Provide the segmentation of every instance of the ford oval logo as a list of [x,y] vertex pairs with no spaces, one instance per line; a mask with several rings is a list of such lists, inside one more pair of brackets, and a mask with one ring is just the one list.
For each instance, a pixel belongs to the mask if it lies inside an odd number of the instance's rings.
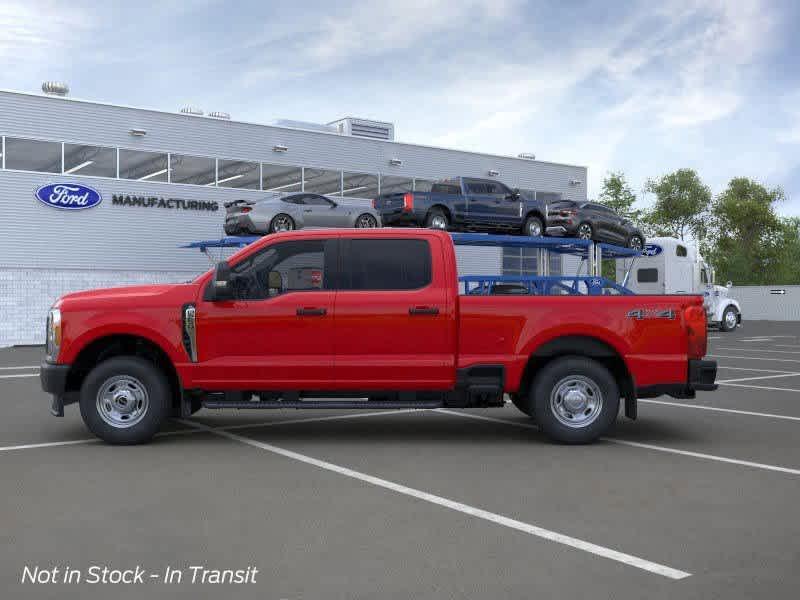
[[98,205],[102,202],[102,197],[99,192],[90,187],[75,183],[58,183],[54,184],[49,184],[39,187],[35,193],[36,198],[42,203],[55,208],[70,210],[77,210],[91,208]]
[[656,256],[663,251],[662,247],[656,244],[646,244],[642,252],[642,256]]

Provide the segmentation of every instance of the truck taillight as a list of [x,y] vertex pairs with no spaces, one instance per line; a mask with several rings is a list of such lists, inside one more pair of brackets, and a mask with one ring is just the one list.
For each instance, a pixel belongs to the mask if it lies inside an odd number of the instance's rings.
[[412,193],[406,193],[403,197],[403,212],[411,212],[413,209],[413,204],[414,198]]
[[689,306],[684,311],[684,320],[687,333],[688,343],[688,347],[687,352],[690,359],[700,359],[704,357],[707,352],[707,319],[703,306]]
[[377,209],[377,199],[372,199],[372,207],[373,209]]

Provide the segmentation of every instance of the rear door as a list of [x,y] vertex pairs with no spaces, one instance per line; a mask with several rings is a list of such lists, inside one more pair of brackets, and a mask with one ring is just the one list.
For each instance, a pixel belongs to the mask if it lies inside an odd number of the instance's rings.
[[454,385],[455,367],[455,319],[449,293],[454,283],[448,280],[442,268],[442,253],[441,242],[435,238],[387,238],[382,237],[342,239],[342,275],[335,308],[336,337],[335,344],[336,388],[343,390],[430,390],[449,389]]
[[475,226],[484,226],[490,221],[491,217],[492,206],[494,203],[494,197],[489,194],[485,183],[481,181],[477,180],[464,179],[464,188],[467,207],[467,224]]

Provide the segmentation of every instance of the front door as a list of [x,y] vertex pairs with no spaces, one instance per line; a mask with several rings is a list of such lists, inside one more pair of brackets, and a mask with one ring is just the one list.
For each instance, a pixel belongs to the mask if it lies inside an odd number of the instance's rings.
[[512,227],[521,226],[521,198],[514,195],[510,189],[503,184],[498,182],[485,182],[487,192],[491,199],[487,216],[487,225],[491,226]]
[[338,247],[337,240],[312,239],[277,242],[265,247],[231,266],[235,299],[217,302],[199,301],[196,309],[198,358],[200,378],[194,380],[195,385],[205,389],[240,389],[261,390],[328,389],[333,378],[333,317],[335,294],[334,276]]
[[304,196],[302,202],[303,220],[306,227],[335,227],[344,226],[345,220],[342,211],[338,210],[335,202],[323,196],[314,194],[309,194]]
[[432,252],[442,253],[441,241],[435,238],[423,239],[394,239],[365,237],[342,241],[342,285],[337,295],[335,313],[336,330],[335,353],[335,368],[338,388],[344,390],[429,390],[450,389],[454,384],[455,360],[455,315],[449,292],[455,282],[447,280],[444,269],[432,270]]

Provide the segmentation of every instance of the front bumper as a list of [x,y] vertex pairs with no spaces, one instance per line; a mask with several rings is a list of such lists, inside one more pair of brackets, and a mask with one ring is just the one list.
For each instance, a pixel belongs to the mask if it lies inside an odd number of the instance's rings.
[[43,361],[40,367],[40,379],[43,390],[47,393],[52,394],[51,413],[55,416],[64,416],[64,406],[75,401],[74,395],[68,395],[66,391],[67,378],[71,365],[55,364]]
[[697,391],[715,391],[719,385],[715,383],[717,371],[717,361],[709,360],[690,359],[688,363],[686,383],[674,383],[640,387],[636,389],[636,397],[641,398],[651,398],[663,395],[668,395],[675,398],[684,399],[690,399],[695,397]]

